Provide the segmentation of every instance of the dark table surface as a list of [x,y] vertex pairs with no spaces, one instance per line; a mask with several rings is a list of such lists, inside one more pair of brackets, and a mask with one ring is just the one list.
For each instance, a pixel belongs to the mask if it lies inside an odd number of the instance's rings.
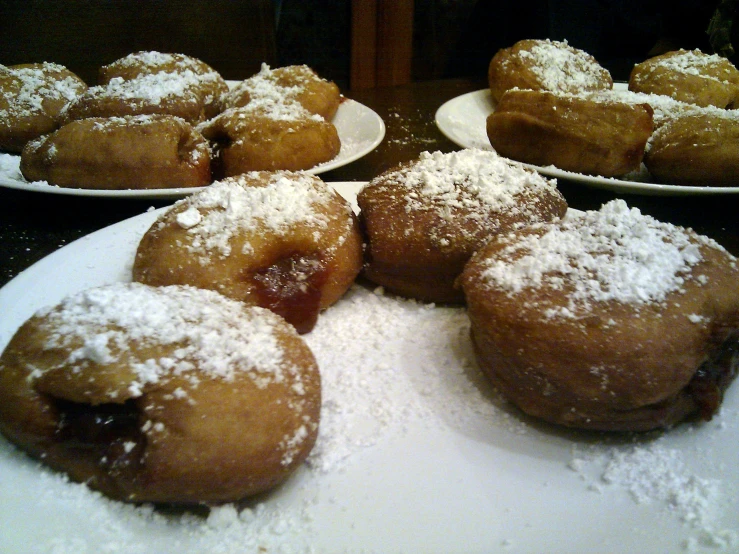
[[[114,223],[155,208],[171,204],[172,200],[101,198],[57,195],[0,188],[0,286],[46,255],[83,236]],[[386,123],[387,131],[384,141],[370,154],[346,166],[320,175],[326,181],[366,181],[398,163],[416,158],[423,151],[452,151],[460,148],[444,137],[435,125],[434,116],[438,107],[450,98],[485,87],[484,81],[466,80],[447,80],[422,82],[401,86],[348,92],[348,96],[375,110]],[[716,240],[734,254],[739,256],[739,195],[673,196],[652,196],[618,193],[560,179],[557,184],[571,207],[583,210],[596,209],[609,200],[622,196],[630,205],[658,219],[691,228]]]

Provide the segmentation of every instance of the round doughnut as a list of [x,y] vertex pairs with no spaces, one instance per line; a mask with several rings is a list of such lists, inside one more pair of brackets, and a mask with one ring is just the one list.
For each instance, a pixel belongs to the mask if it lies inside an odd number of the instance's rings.
[[0,150],[19,154],[27,142],[57,128],[60,113],[67,103],[73,100],[88,88],[83,80],[63,66],[51,63],[35,63],[7,67],[0,65]]
[[713,241],[690,230],[657,221],[626,205],[623,200],[612,200],[599,210],[571,216],[560,222],[529,227],[493,239],[473,256],[459,280],[466,296],[474,346],[479,365],[502,394],[529,415],[564,426],[601,430],[638,431],[669,427],[689,417],[710,419],[721,403],[722,394],[739,369],[739,266],[736,259]]
[[173,53],[162,53],[154,51],[141,51],[128,55],[100,68],[99,73],[99,85],[105,85],[118,78],[128,81],[136,79],[144,75],[167,73],[177,75],[192,81],[191,87],[199,94],[203,105],[205,120],[213,117],[221,111],[221,104],[222,96],[228,92],[228,87],[223,77],[210,66],[201,60],[183,54]]
[[498,102],[507,90],[514,88],[549,91],[559,93],[576,93],[612,89],[613,83],[610,73],[597,62],[591,55],[564,42],[541,39],[524,39],[510,47],[499,50],[492,58],[488,70],[488,82],[494,101]]
[[68,296],[56,306],[36,313],[16,332],[0,358],[0,430],[10,440],[51,467],[115,499],[132,502],[203,503],[229,502],[267,490],[282,482],[304,461],[316,440],[320,414],[321,388],[319,371],[311,351],[290,325],[270,311],[228,299],[215,292],[188,287],[150,287],[134,283],[117,283]]
[[367,241],[364,274],[370,280],[397,294],[431,302],[461,302],[464,296],[454,283],[472,253],[493,236],[527,224],[554,219],[565,215],[567,206],[555,183],[520,165],[488,151],[471,149],[447,154],[425,152],[416,160],[389,171],[373,179],[358,194],[361,224]]
[[650,139],[644,162],[649,172],[661,182],[678,185],[697,186],[737,186],[739,182],[739,111],[711,108],[693,110],[673,119],[658,128]]
[[27,181],[44,181],[57,186],[88,189],[151,189],[207,186],[211,182],[210,155],[209,143],[190,124],[179,118],[165,115],[91,118],[69,122],[54,132],[29,142],[21,153],[20,170]]
[[296,102],[273,105],[268,109],[250,104],[244,107],[227,109],[216,117],[199,125],[197,129],[214,144],[214,170],[217,176],[232,176],[251,171],[272,170],[288,170],[293,171],[306,170],[333,159],[340,153],[341,143],[335,126],[318,115],[312,115]]
[[229,297],[271,309],[282,316],[302,333],[310,331],[316,323],[319,312],[336,302],[353,283],[362,266],[362,239],[355,216],[348,202],[316,176],[289,172],[252,172],[220,181],[177,203],[159,218],[144,235],[138,247],[133,268],[133,280],[152,285],[186,284],[216,290]]
[[635,104],[617,101],[602,97],[557,94],[545,91],[523,90],[510,90],[503,95],[494,112],[487,117],[486,129],[491,145],[499,154],[522,162],[540,166],[553,165],[564,170],[608,177],[620,176],[640,168],[646,144],[653,131],[653,110],[649,104]]
[[267,103],[272,104],[294,101],[300,104],[311,113],[319,115],[328,121],[332,120],[337,110],[341,100],[340,90],[336,84],[320,77],[309,67],[305,65],[294,65],[272,69],[264,63],[259,73],[239,83],[225,96],[224,103],[225,108],[241,107],[251,103],[263,104]]
[[739,70],[727,59],[718,55],[710,55],[697,50],[678,50],[656,56],[634,66],[629,77],[629,91],[666,95],[680,101],[701,106],[713,106],[721,108],[733,107],[739,97]]

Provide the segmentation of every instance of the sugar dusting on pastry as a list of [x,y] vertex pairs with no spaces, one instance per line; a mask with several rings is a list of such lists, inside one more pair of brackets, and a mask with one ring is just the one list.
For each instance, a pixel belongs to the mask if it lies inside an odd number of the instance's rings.
[[549,227],[543,235],[532,234],[506,246],[503,252],[504,259],[489,260],[482,277],[492,286],[515,293],[545,283],[556,290],[571,285],[574,289],[569,295],[569,313],[581,315],[588,312],[590,303],[611,300],[637,305],[664,300],[668,293],[679,290],[695,264],[701,260],[700,244],[722,248],[709,239],[697,237],[674,225],[657,221],[634,208],[629,208],[623,200],[613,200],[600,209]]
[[[247,186],[248,175],[231,178],[215,183],[200,193],[180,201],[177,206],[188,206],[176,216],[176,222],[192,235],[191,251],[204,253],[217,253],[222,256],[228,256],[231,252],[233,237],[243,230],[253,230],[258,226],[278,235],[284,235],[294,224],[305,224],[322,230],[329,225],[329,217],[316,211],[316,206],[331,200],[335,194],[317,178],[307,175],[276,173],[270,176],[267,186]],[[243,247],[248,250],[248,243]]]
[[232,380],[238,372],[248,372],[260,387],[284,380],[284,372],[292,370],[283,364],[282,352],[273,331],[274,315],[256,307],[247,312],[242,304],[210,291],[185,288],[154,288],[136,284],[116,284],[82,292],[63,301],[57,310],[47,311],[45,327],[53,331],[48,338],[47,348],[66,348],[78,341],[83,344],[71,351],[67,363],[80,365],[91,362],[111,363],[124,354],[131,355],[130,343],[178,345],[171,357],[137,359],[130,362],[137,380],[130,385],[131,396],[140,396],[147,384],[158,382],[172,372],[176,374],[191,375],[193,384],[202,377]]

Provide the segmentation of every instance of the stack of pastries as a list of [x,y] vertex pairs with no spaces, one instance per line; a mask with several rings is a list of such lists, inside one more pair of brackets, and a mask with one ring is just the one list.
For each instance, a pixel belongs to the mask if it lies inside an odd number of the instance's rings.
[[733,109],[739,97],[739,71],[725,58],[695,50],[678,50],[651,58],[633,67],[627,90],[614,90],[610,75],[590,55],[563,42],[544,40],[524,40],[496,53],[490,63],[488,77],[495,108],[486,121],[487,134],[493,148],[504,156],[539,166],[553,166],[568,171],[606,177],[624,177],[645,169],[661,183],[703,186],[735,186],[739,135],[739,118]]
[[332,121],[342,97],[336,85],[320,77],[305,65],[272,69],[264,65],[258,74],[238,84],[232,92],[218,72],[202,61],[185,55],[146,51],[133,53],[100,68],[98,84],[90,87],[62,66],[48,63],[0,68],[0,108],[5,116],[0,124],[0,149],[21,155],[20,169],[25,179],[71,188],[130,189],[202,187],[221,177],[259,170],[305,170],[337,157],[342,144]]

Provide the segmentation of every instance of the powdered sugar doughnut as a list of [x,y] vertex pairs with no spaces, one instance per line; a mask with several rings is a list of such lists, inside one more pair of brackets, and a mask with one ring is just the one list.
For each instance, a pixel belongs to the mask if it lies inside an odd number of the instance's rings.
[[[134,115],[167,114],[177,116],[193,124],[201,122],[220,111],[220,94],[227,88],[220,75],[194,60],[189,63],[167,55],[155,53],[141,53],[114,63],[110,70],[103,69],[103,79],[109,79],[103,84],[89,88],[66,107],[62,114],[63,122],[90,117],[104,117]],[[205,73],[194,72],[193,67],[198,68]],[[117,72],[124,76],[112,76]]]
[[364,274],[371,280],[396,293],[427,301],[446,302],[459,302],[463,300],[462,292],[453,284],[472,253],[493,236],[521,226],[564,216],[567,206],[554,181],[548,180],[516,163],[488,151],[470,149],[447,154],[425,152],[417,160],[385,173],[372,180],[358,195],[361,221],[367,240]]
[[486,132],[492,146],[500,154],[522,162],[542,166],[554,165],[558,168],[579,173],[612,177],[620,176],[640,168],[647,142],[653,132],[653,110],[650,105],[620,102],[604,94],[598,96],[557,94],[545,91],[523,90],[509,90],[502,97],[486,121]]
[[130,54],[100,68],[99,73],[99,85],[106,85],[115,79],[121,79],[125,81],[135,80],[145,75],[164,74],[176,75],[188,83],[188,92],[194,91],[198,94],[202,103],[205,119],[213,117],[221,111],[222,96],[228,92],[228,87],[221,75],[205,62],[187,55],[175,53],[162,53],[154,51],[142,51]]
[[472,336],[479,365],[500,391],[527,414],[566,426],[605,430],[645,430],[670,426],[694,414],[708,420],[719,407],[723,392],[739,369],[739,265],[735,258],[710,239],[641,214],[621,200],[614,200],[596,211],[499,235],[473,256],[460,279],[467,300]]
[[716,108],[697,108],[672,119],[660,127],[650,139],[650,145],[645,156],[644,162],[649,172],[662,182],[686,186],[736,186],[739,182],[739,113],[735,110],[724,110]]
[[612,89],[613,83],[610,73],[604,68],[588,53],[572,47],[565,42],[535,39],[524,39],[510,47],[499,50],[490,61],[488,72],[488,82],[494,101],[497,102],[507,90],[514,88],[549,91],[559,93],[574,93]]
[[214,144],[214,165],[217,176],[232,176],[251,171],[272,170],[287,170],[296,171],[309,169],[335,158],[340,152],[341,144],[336,127],[320,116],[311,114],[295,101],[267,106],[252,104],[239,108],[228,109],[215,118],[201,124],[196,128]]
[[0,65],[0,150],[17,153],[21,152],[26,143],[31,140],[56,129],[59,123],[59,115],[63,108],[88,88],[83,80],[63,66],[51,63],[39,63],[18,65],[9,67]]
[[214,292],[186,287],[151,287],[132,283],[103,286],[70,296],[55,307],[38,312],[17,331],[0,358],[0,429],[9,439],[51,467],[114,498],[134,502],[209,503],[232,501],[266,490],[285,480],[308,455],[316,438],[320,414],[320,376],[312,353],[288,323],[269,311],[230,300]]
[[718,55],[710,55],[697,50],[678,50],[656,56],[634,66],[629,79],[629,90],[639,92],[665,95],[684,102],[704,106],[715,106],[721,108],[733,107],[739,97],[739,70],[727,59]]
[[226,296],[271,309],[285,318],[301,332],[311,331],[316,322],[319,312],[337,301],[354,281],[362,266],[362,240],[356,219],[348,202],[317,177],[299,173],[283,172],[252,172],[220,181],[177,203],[151,226],[139,244],[133,269],[134,280],[153,285],[186,284],[217,290]]
[[21,153],[20,170],[28,181],[46,181],[50,184],[72,188],[121,190],[126,189],[156,189],[207,186],[212,181],[209,143],[190,124],[177,117],[165,115],[146,115],[103,118],[89,118],[69,122],[54,132],[29,142]]
[[341,98],[338,86],[334,83],[320,77],[309,67],[305,65],[295,65],[272,69],[264,63],[259,73],[237,84],[224,98],[224,104],[225,108],[241,107],[251,103],[260,105],[269,104],[279,104],[285,102],[297,102],[311,113],[319,115],[328,121],[332,120],[338,108]]

